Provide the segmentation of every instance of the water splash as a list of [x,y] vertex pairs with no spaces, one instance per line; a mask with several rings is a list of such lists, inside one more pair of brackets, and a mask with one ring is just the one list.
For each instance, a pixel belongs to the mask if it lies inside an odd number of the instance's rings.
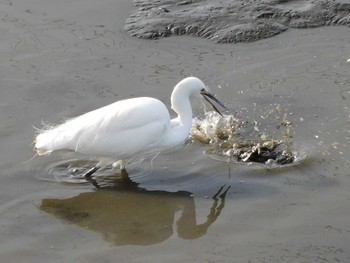
[[222,117],[215,112],[207,112],[203,118],[195,118],[191,132],[191,138],[192,142],[197,142],[208,145],[205,154],[216,160],[233,163],[242,163],[267,168],[272,168],[296,165],[305,159],[307,155],[305,151],[296,147],[293,141],[293,131],[292,122],[288,119],[288,115],[279,104],[275,107],[271,108],[260,118],[270,124],[264,128],[259,122],[255,120],[251,122],[243,119],[235,114]]

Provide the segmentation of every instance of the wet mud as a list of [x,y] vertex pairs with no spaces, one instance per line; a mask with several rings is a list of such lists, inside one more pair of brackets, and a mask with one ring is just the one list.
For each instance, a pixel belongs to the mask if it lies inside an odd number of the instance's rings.
[[156,1],[152,0],[135,0],[134,2],[138,9],[130,15],[126,22],[125,29],[132,35],[140,38],[153,39],[175,35],[189,35],[201,37],[209,39],[219,43],[225,43],[248,42],[270,37],[283,32],[290,28],[312,28],[322,26],[344,25],[349,27],[350,23],[350,2],[341,0],[334,1],[316,0],[303,1],[297,0],[260,0],[248,1],[242,0],[236,1],[226,0],[222,1],[200,0],[192,0],[174,1],[160,0]]

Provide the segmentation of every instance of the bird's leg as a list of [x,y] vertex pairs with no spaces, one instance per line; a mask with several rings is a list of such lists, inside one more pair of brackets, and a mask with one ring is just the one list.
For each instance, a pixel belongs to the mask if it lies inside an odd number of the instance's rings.
[[94,167],[88,170],[84,175],[85,178],[91,178],[92,174],[93,174],[98,170],[101,168],[98,166],[94,166]]
[[100,187],[97,182],[93,177],[85,177],[86,181],[90,182],[96,189],[100,189]]
[[130,178],[129,177],[128,173],[124,167],[122,170],[121,168],[121,177],[124,181],[131,182],[132,182]]
[[[212,224],[219,216],[225,205],[225,201],[226,195],[231,186],[228,186],[226,190],[223,191],[223,190],[225,186],[226,185],[222,186],[212,198],[214,201],[212,206],[210,210],[210,214],[207,217],[207,222],[208,226]],[[218,202],[221,201],[221,203]]]
[[127,162],[127,160],[122,160],[124,159],[117,161],[112,164],[113,169],[114,168],[119,167],[120,169],[121,176],[124,181],[127,182],[132,182],[130,178],[129,177],[128,172],[127,172],[125,167]]
[[135,191],[142,191],[140,187],[139,189],[139,183],[132,181],[129,176],[126,170],[127,169],[122,169],[121,172],[121,179],[122,179],[119,184],[121,188],[121,189]]
[[122,170],[120,171],[125,170],[125,166],[127,161],[125,160],[121,160],[114,162],[112,165],[113,169],[114,168],[118,167]]

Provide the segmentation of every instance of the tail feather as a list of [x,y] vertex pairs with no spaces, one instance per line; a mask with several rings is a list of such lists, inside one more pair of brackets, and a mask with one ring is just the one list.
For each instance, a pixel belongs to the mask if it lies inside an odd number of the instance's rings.
[[77,133],[72,132],[71,127],[67,127],[67,122],[56,127],[52,127],[45,130],[41,130],[39,134],[36,137],[34,142],[36,151],[38,155],[47,155],[54,151],[66,149],[69,150],[74,150],[75,148],[74,140],[75,140]]
[[47,155],[51,153],[52,151],[56,150],[52,142],[52,141],[54,138],[54,137],[53,133],[49,130],[48,131],[44,131],[38,135],[37,136],[35,139],[35,148],[38,155]]

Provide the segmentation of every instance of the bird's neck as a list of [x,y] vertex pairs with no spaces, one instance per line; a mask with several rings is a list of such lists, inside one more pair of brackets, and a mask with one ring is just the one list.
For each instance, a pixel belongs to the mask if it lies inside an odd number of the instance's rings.
[[171,147],[179,145],[184,143],[188,138],[191,130],[192,124],[192,120],[188,120],[188,119],[185,120],[179,116],[178,117],[171,120],[171,127],[168,134],[166,141],[168,146],[172,146]]
[[182,126],[183,129],[186,130],[190,131],[192,124],[192,110],[190,102],[188,97],[178,98],[176,95],[178,94],[173,94],[176,96],[172,96],[172,108],[178,115],[176,119],[173,121],[177,121],[179,126]]
[[173,144],[176,145],[183,143],[188,137],[192,126],[192,110],[191,105],[189,100],[189,96],[186,96],[181,93],[177,93],[176,91],[171,95],[171,100],[172,108],[178,115],[177,117],[171,120],[171,132],[170,132]]

